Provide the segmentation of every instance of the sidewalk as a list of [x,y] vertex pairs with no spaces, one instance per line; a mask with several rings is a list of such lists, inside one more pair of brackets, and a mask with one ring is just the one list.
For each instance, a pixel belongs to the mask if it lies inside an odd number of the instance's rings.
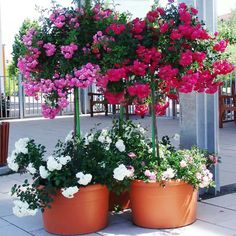
[[[175,235],[186,236],[236,236],[236,194],[230,194],[200,202],[198,203],[198,220],[192,225],[186,227],[170,230],[171,229],[166,230],[146,229],[138,227],[132,224],[131,217],[131,213],[128,211],[123,213],[113,214],[110,215],[109,223],[108,227],[95,234],[89,234],[92,236],[105,235],[114,236],[112,235],[127,236],[135,235],[138,236],[171,236]],[[32,235],[39,236],[49,236],[50,234],[44,231],[41,215],[40,213],[33,217],[29,217],[19,218],[13,215],[12,210],[13,203],[8,193],[11,187],[14,183],[19,183],[24,180],[25,176],[21,176],[17,173],[12,175],[4,176],[0,177],[0,236],[28,236]]]

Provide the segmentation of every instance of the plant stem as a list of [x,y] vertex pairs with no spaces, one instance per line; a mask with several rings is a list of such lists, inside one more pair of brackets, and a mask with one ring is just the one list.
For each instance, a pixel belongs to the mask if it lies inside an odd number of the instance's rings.
[[79,94],[79,90],[76,86],[76,88],[74,88],[74,131],[75,137],[80,138],[80,107]]
[[124,107],[121,103],[120,105],[120,109],[119,120],[119,129],[121,133],[123,123],[124,121]]
[[152,77],[151,82],[151,105],[152,123],[152,145],[153,157],[156,157],[158,161],[158,165],[160,162],[159,147],[158,138],[157,121],[156,115],[155,112],[155,101],[156,103],[155,94],[155,85]]

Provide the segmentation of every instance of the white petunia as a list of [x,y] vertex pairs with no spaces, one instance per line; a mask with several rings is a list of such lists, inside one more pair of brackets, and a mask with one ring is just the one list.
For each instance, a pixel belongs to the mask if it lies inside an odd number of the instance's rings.
[[31,140],[28,138],[23,138],[19,139],[16,143],[15,141],[15,149],[17,153],[29,154],[28,153],[28,147],[27,149],[28,142]]
[[47,162],[47,168],[49,171],[60,170],[61,170],[62,166],[62,164],[57,161],[53,156],[49,156]]
[[30,162],[26,168],[27,172],[28,170],[30,174],[34,175],[36,173],[36,169],[34,167],[32,163],[31,164]]
[[183,159],[180,163],[181,168],[185,168],[187,166],[187,162],[184,160]]
[[101,135],[106,137],[108,134],[108,130],[104,129],[101,131]]
[[73,130],[71,130],[68,134],[65,139],[65,143],[72,141],[73,141]]
[[43,166],[40,166],[39,169],[39,171],[41,178],[46,179],[49,175],[50,174],[48,170],[45,170],[47,169]]
[[83,174],[83,172],[79,172],[76,174],[76,178],[80,179],[78,181],[78,182],[80,185],[84,185],[84,186],[88,185],[91,181],[92,179],[92,175],[90,174]]
[[109,145],[110,144],[112,143],[112,139],[108,136],[106,137],[106,141]]
[[125,177],[126,177],[130,176],[130,172],[126,167],[124,164],[120,164],[118,167],[113,170],[113,178],[119,181],[123,181]]
[[101,143],[104,143],[106,139],[105,136],[101,135],[98,137],[98,141]]
[[71,157],[69,156],[62,156],[59,158],[59,162],[63,165],[67,165],[66,164],[71,161]]
[[126,148],[124,144],[123,140],[119,139],[115,144],[116,148],[121,152],[124,152]]
[[29,209],[29,204],[26,202],[21,201],[19,200],[15,200],[14,203],[13,212],[16,216],[21,217],[28,216],[32,216],[36,214],[37,213],[37,209]]
[[80,189],[76,186],[72,187],[64,188],[62,190],[62,195],[67,198],[74,198],[74,194],[76,194],[79,190]]
[[167,170],[162,173],[162,180],[166,180],[174,178],[175,174],[175,171],[171,168],[167,168]]
[[94,134],[92,134],[88,136],[87,139],[89,143],[92,142],[93,142],[94,138]]
[[14,162],[9,162],[8,165],[9,168],[14,171],[17,172],[19,168],[19,166],[16,162],[12,161]]

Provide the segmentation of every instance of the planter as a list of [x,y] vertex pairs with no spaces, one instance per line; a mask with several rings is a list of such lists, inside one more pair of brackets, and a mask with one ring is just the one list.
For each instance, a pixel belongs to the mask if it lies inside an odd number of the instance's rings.
[[3,166],[7,164],[8,149],[9,137],[9,123],[7,122],[3,122],[1,123],[0,124],[0,166]]
[[183,226],[188,225],[196,221],[197,197],[198,195],[196,190],[190,185],[184,182],[180,182],[174,181],[166,182],[164,187],[158,183],[146,183],[143,181],[133,181],[131,185],[130,197],[131,201],[132,215],[133,221],[136,225],[147,228],[174,228]]
[[69,199],[64,197],[63,195],[59,193],[54,197],[54,201],[51,203],[52,208],[48,208],[44,210],[43,217],[44,227],[47,232],[55,234],[64,235],[70,235],[92,233],[102,229],[107,226],[108,220],[108,209],[109,193],[108,188],[99,184],[83,187],[85,188],[80,188],[79,192],[74,195],[74,198]]
[[127,191],[124,191],[119,195],[114,192],[110,191],[109,206],[109,211],[113,211],[117,209],[116,208],[119,210],[123,210],[131,208],[130,207],[130,201],[129,190],[125,190]]

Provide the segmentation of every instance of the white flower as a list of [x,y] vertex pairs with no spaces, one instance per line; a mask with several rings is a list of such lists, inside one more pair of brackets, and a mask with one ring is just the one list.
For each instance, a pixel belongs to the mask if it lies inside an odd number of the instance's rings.
[[104,129],[101,131],[101,135],[106,137],[108,134],[108,130]]
[[123,140],[119,139],[115,144],[116,148],[121,152],[124,152],[126,148],[125,147]]
[[92,178],[92,175],[90,174],[83,174],[83,172],[78,172],[76,175],[76,177],[79,179],[78,182],[81,186],[82,185],[86,186],[87,185],[91,182]]
[[71,130],[68,134],[65,139],[65,143],[72,141],[73,141],[73,130]]
[[34,168],[32,163],[29,163],[27,167],[26,166],[26,170],[28,170],[30,174],[34,175],[36,173],[36,169]]
[[112,143],[112,139],[108,136],[106,137],[106,141],[109,145],[110,144]]
[[105,138],[103,135],[101,135],[98,137],[98,141],[102,143],[104,143],[106,139]]
[[72,187],[64,188],[62,190],[62,195],[67,198],[74,198],[74,194],[76,194],[79,190],[80,189],[76,186]]
[[185,168],[187,166],[187,162],[184,160],[183,159],[180,163],[181,168]]
[[28,138],[23,138],[19,139],[16,143],[15,141],[15,147],[16,153],[20,153],[27,154],[28,152],[28,147],[27,149],[28,142],[31,140]]
[[113,170],[113,178],[119,181],[123,181],[125,177],[126,177],[130,176],[130,172],[126,167],[124,164],[120,164],[118,167]]
[[174,140],[176,141],[180,141],[180,136],[177,132],[173,137]]
[[62,164],[57,161],[53,156],[49,156],[47,162],[47,168],[49,171],[60,170],[61,170],[62,166]]
[[48,170],[45,170],[47,169],[43,166],[40,166],[39,169],[39,171],[41,178],[46,179],[49,175],[50,174]]
[[21,201],[19,200],[15,200],[14,203],[15,206],[13,208],[13,213],[17,216],[19,217],[28,216],[30,215],[31,216],[35,215],[37,213],[37,209],[31,210],[33,209],[29,209],[29,204],[26,202]]
[[143,135],[145,133],[145,129],[142,127],[140,127],[139,130]]
[[61,156],[59,159],[60,164],[65,165],[69,162],[71,161],[71,157],[69,156]]
[[12,170],[16,172],[18,171],[19,167],[19,165],[15,162],[10,162],[12,163],[8,163],[8,167]]
[[94,138],[94,134],[92,134],[87,137],[88,142],[93,142]]
[[171,168],[167,168],[167,170],[162,173],[162,180],[165,180],[174,178],[175,174],[175,171]]
[[196,175],[195,175],[198,180],[200,180],[202,178],[202,174],[198,172],[197,171]]

